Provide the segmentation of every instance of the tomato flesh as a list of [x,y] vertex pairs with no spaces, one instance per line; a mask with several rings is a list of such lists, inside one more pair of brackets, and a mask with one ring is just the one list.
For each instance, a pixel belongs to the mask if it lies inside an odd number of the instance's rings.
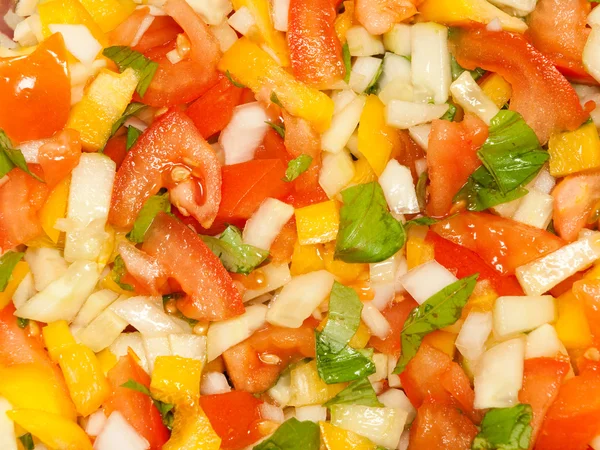
[[78,165],[81,154],[81,145],[78,132],[70,129],[65,129],[51,138],[43,145],[39,148],[38,160],[44,174],[44,179],[49,187],[53,187],[70,174],[73,169]]
[[385,308],[382,313],[390,325],[391,331],[385,339],[373,336],[369,339],[369,345],[373,347],[380,352],[388,355],[392,355],[396,357],[400,357],[401,345],[400,335],[405,321],[412,310],[419,305],[411,298],[407,296],[402,301],[393,303]]

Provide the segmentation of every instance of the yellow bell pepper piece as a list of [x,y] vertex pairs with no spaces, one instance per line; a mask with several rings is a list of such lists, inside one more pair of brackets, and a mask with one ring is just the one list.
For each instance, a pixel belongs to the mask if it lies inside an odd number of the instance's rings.
[[55,228],[56,221],[58,219],[66,217],[67,206],[70,184],[70,177],[67,177],[53,188],[39,214],[41,225],[46,234],[55,244],[58,243],[60,235],[60,231]]
[[522,33],[526,31],[528,27],[523,21],[506,13],[484,0],[425,0],[418,8],[420,15],[420,19],[452,26],[467,25],[472,22],[487,24],[495,19],[499,20],[503,29]]
[[572,291],[568,291],[557,298],[558,318],[555,325],[556,330],[559,338],[568,350],[587,347],[592,345],[593,339],[585,313],[583,304],[576,298]]
[[351,347],[357,349],[361,349],[365,348],[371,336],[369,328],[361,321],[358,328],[356,332],[351,339],[348,344]]
[[134,70],[129,68],[120,74],[104,69],[98,75],[88,88],[81,101],[72,108],[66,127],[79,131],[83,147],[89,151],[97,151],[104,146],[110,135],[114,122],[120,118],[131,100],[138,82],[138,76]]
[[176,356],[159,356],[155,362],[150,387],[153,397],[166,403],[171,403],[177,405],[186,404],[191,404],[199,399],[200,393],[200,384],[203,364],[198,360]]
[[407,265],[409,270],[434,259],[434,249],[433,245],[427,242],[423,238],[416,236],[410,236],[406,243],[406,253]]
[[346,1],[342,3],[344,7],[344,12],[338,15],[336,18],[334,25],[336,33],[341,43],[344,44],[346,41],[346,35],[348,30],[353,26],[354,18],[354,1]]
[[369,272],[369,264],[351,263],[347,263],[343,261],[334,259],[335,247],[335,243],[331,242],[324,245],[323,258],[326,270],[335,275],[342,284],[350,284],[360,278],[367,279]]
[[8,367],[0,367],[0,396],[6,398],[16,409],[34,409],[60,415],[70,420],[75,420],[76,412],[73,403],[64,389],[58,382],[57,373],[47,366],[32,363],[15,365]]
[[481,81],[480,86],[483,91],[494,103],[499,109],[505,106],[511,97],[512,93],[512,87],[504,78],[496,73],[492,73]]
[[170,439],[166,443],[161,450],[194,450],[198,449],[207,450],[219,450],[221,442],[221,440],[212,427],[207,417],[198,404],[188,406],[180,406],[175,409],[173,427]]
[[360,119],[358,130],[358,147],[359,151],[366,159],[377,176],[380,176],[387,164],[394,149],[400,146],[400,140],[397,130],[387,125],[385,117],[385,106],[376,95],[369,95],[366,100]]
[[37,410],[19,409],[21,410],[13,410],[6,413],[9,418],[22,427],[49,447],[55,450],[92,450],[92,445],[89,438],[82,428],[75,423],[66,419],[59,415]]
[[323,250],[322,246],[318,244],[314,245],[302,245],[296,240],[292,257],[290,271],[292,275],[299,275],[326,268],[325,264],[321,256]]
[[351,431],[346,430],[326,422],[319,422],[322,441],[327,450],[375,450],[379,447],[367,438],[359,435]]
[[467,303],[462,311],[461,318],[465,319],[471,311],[478,312],[488,312],[492,311],[495,301],[498,297],[498,295],[488,281],[478,281],[474,290]]
[[118,360],[116,356],[107,348],[96,354],[96,355],[102,371],[106,376],[110,370],[117,364]]
[[361,157],[356,161],[354,163],[355,174],[350,184],[365,184],[377,180],[377,176],[371,167],[371,166],[365,157]]
[[68,347],[77,344],[69,328],[68,324],[65,320],[61,320],[52,323],[46,326],[42,329],[42,333],[46,347],[51,359],[55,362],[59,362],[60,353]]
[[132,14],[136,7],[136,4],[131,0],[80,0],[82,4],[89,13],[93,19],[99,26],[102,31],[106,33],[112,30]]
[[594,123],[591,122],[583,125],[575,131],[553,134],[550,138],[548,145],[548,151],[550,155],[549,167],[551,175],[556,177],[560,177],[590,169],[594,169],[600,167],[600,140],[597,129]]
[[[307,363],[295,366],[290,372],[292,392],[289,404],[292,406],[300,406],[325,403],[336,395],[346,387],[347,383],[326,384],[320,377],[317,371],[316,361],[313,360]],[[300,391],[294,387],[301,387]]]
[[325,94],[298,81],[284,69],[270,56],[256,44],[247,38],[243,37],[233,44],[225,53],[219,63],[218,68],[223,72],[229,71],[233,78],[248,87],[256,94],[266,89],[271,89],[275,94],[285,109],[291,114],[308,120],[319,133],[325,131],[330,125],[334,107],[333,101]]
[[[287,44],[284,33],[275,30],[272,20],[271,6],[269,0],[233,0],[233,6],[236,11],[242,7],[247,7],[250,11],[256,23],[256,27],[258,31],[258,35],[255,40],[268,46],[275,54],[280,64],[285,67],[289,66],[290,62]],[[250,37],[255,38],[250,30]]]
[[84,25],[90,32],[95,39],[105,48],[108,44],[108,40],[106,36],[87,10],[78,0],[52,0],[38,3],[38,11],[42,26],[42,33],[45,38],[49,37],[52,33],[49,28],[50,24]]
[[328,201],[319,203],[300,208],[295,210],[295,214],[298,238],[301,245],[306,245],[330,242],[336,239],[339,227],[339,210],[337,204],[333,199]]
[[5,292],[0,292],[0,309],[2,309],[12,301],[12,297],[17,288],[21,282],[30,271],[28,264],[24,261],[19,261],[14,268],[8,283],[4,291]]
[[436,330],[426,335],[424,339],[423,338],[423,343],[427,344],[445,353],[452,358],[454,357],[455,349],[455,343],[457,336],[456,334],[441,330]]

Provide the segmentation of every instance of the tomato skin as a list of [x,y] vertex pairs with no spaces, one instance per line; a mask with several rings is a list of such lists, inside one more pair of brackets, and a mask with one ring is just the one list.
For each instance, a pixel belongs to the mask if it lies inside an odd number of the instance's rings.
[[429,141],[429,147],[427,153],[427,164],[430,183],[428,189],[427,214],[433,217],[440,217],[448,214],[452,206],[452,200],[474,171],[480,166],[481,162],[477,156],[477,151],[488,137],[488,128],[482,120],[473,115],[467,114],[462,122],[458,123],[440,120],[433,120]]
[[320,186],[320,185],[311,190],[294,191],[283,199],[284,202],[294,206],[294,208],[300,208],[311,205],[317,203],[321,203],[330,199]]
[[587,17],[591,10],[591,4],[585,0],[539,0],[535,9],[528,17],[528,23],[529,27],[526,34],[536,48],[553,62],[561,73],[571,80],[587,84],[598,84],[586,71],[582,62],[582,54],[591,29],[587,27]]
[[178,281],[187,296],[178,300],[177,305],[181,312],[188,317],[199,320],[221,321],[242,314],[244,310],[242,299],[230,276],[225,269],[218,258],[193,231],[173,217],[161,212],[156,217],[146,234],[142,249],[167,269],[167,274]]
[[503,275],[513,275],[516,268],[552,252],[565,245],[565,241],[546,231],[508,219],[486,213],[465,212],[439,222],[431,226],[431,230],[444,238],[475,252],[491,267]]
[[81,143],[79,139],[79,133],[71,129],[65,129],[55,135],[46,143],[40,147],[38,157],[39,163],[44,173],[44,178],[50,189],[70,174],[73,169],[78,165],[81,154]]
[[329,0],[291,0],[289,7],[289,17],[287,37],[293,74],[300,81],[316,88],[325,88],[342,79],[345,74],[345,68],[342,56],[342,46],[336,34],[334,25],[336,14],[333,3]]
[[[263,329],[256,332],[249,338],[224,352],[223,357],[230,378],[235,388],[252,393],[260,393],[270,388],[277,380],[281,372],[294,360],[306,357],[315,358],[315,343],[313,326],[307,320],[302,327],[296,329],[276,327],[269,325]],[[258,356],[263,353],[277,355],[282,361],[278,364],[264,364]]]
[[521,35],[504,31],[496,32],[488,31],[484,28],[471,28],[469,29],[457,29],[451,34],[450,42],[452,52],[461,66],[471,70],[479,67],[499,74],[511,84],[513,92],[510,103],[510,109],[519,112],[528,124],[535,132],[542,145],[546,143],[553,132],[577,129],[589,117],[579,103],[577,94],[568,82],[547,58],[537,50]]
[[0,96],[2,103],[0,110],[0,127],[15,144],[25,141],[47,138],[63,128],[67,121],[70,110],[71,94],[70,79],[66,61],[67,55],[62,36],[56,33],[41,43],[32,54],[27,56],[0,60]]
[[232,391],[222,394],[200,396],[200,405],[207,416],[213,428],[222,440],[221,448],[225,450],[236,450],[244,448],[255,442],[262,437],[257,426],[261,418],[259,407],[263,402],[246,391]]
[[478,281],[488,280],[496,292],[501,296],[505,296],[524,295],[522,289],[514,276],[501,276],[495,270],[491,269],[479,255],[465,247],[461,246],[441,237],[433,231],[429,231],[426,236],[426,241],[434,245],[435,260],[450,271],[454,273],[456,277],[460,279],[477,273],[479,274]]
[[254,159],[257,160],[280,159],[286,167],[288,163],[292,158],[285,145],[284,141],[278,133],[272,129],[269,129],[265,135],[262,143],[255,151]]
[[531,405],[533,412],[533,418],[531,424],[533,429],[530,444],[532,449],[547,411],[550,406],[554,401],[563,382],[570,369],[569,361],[550,358],[534,358],[525,360],[524,365],[523,385],[519,395],[519,402],[525,404]]
[[222,177],[222,183],[221,202],[217,216],[222,219],[237,220],[248,219],[267,197],[281,199],[287,195],[291,189],[290,185],[282,180],[285,175],[286,167],[280,159],[264,159],[262,160],[254,160],[238,164],[223,166],[221,171]]
[[149,388],[150,384],[150,377],[136,362],[130,353],[120,358],[116,365],[108,372],[107,378],[111,387],[111,393],[104,405],[105,413],[107,417],[114,411],[119,411],[132,427],[150,443],[150,450],[160,450],[169,438],[170,434],[168,429],[163,423],[160,413],[149,396],[129,388],[121,386],[129,380],[133,380]]
[[410,437],[408,450],[471,450],[471,444],[478,432],[477,427],[463,414],[456,409],[453,405],[428,398],[417,411],[417,415],[410,429]]
[[385,354],[395,356],[396,358],[400,356],[401,346],[401,342],[400,335],[405,321],[412,310],[419,305],[412,299],[407,294],[401,302],[393,302],[384,309],[382,313],[390,325],[391,331],[388,336],[384,339],[379,338],[375,336],[371,337],[368,345],[373,347],[378,351]]
[[[206,228],[210,227],[216,216],[220,201],[221,185],[221,177],[220,164],[212,148],[197,131],[192,121],[183,112],[172,110],[159,118],[142,134],[126,156],[116,175],[109,217],[109,222],[119,228],[131,228],[146,199],[159,191],[161,187],[168,187],[172,203],[194,217]],[[182,166],[192,173],[190,177],[181,181],[173,178],[171,170],[176,166]],[[202,190],[197,186],[202,179]],[[199,202],[203,196],[203,203]]]

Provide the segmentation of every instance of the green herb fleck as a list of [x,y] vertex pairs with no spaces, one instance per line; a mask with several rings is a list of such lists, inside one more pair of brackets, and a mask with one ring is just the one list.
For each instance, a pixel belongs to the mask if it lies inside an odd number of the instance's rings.
[[132,126],[127,127],[126,146],[126,150],[129,151],[137,141],[137,140],[142,133],[142,131]]
[[309,421],[299,421],[295,418],[291,418],[286,421],[276,430],[274,434],[264,441],[253,447],[253,450],[320,450],[320,434],[319,427],[316,423]]
[[0,292],[4,292],[12,275],[12,273],[18,262],[23,258],[24,254],[21,252],[9,251],[0,257]]
[[246,86],[240,83],[235,81],[232,76],[228,69],[225,73],[225,75],[234,86],[238,88],[245,88]]
[[283,125],[279,125],[269,121],[265,121],[265,123],[268,125],[283,138],[285,139],[285,128]]
[[349,404],[362,405],[372,407],[379,407],[383,406],[379,401],[375,392],[368,378],[362,378],[351,383],[334,397],[322,406],[329,407],[336,404]]
[[147,200],[140,211],[131,231],[127,234],[127,238],[134,243],[139,243],[143,242],[145,234],[156,216],[160,212],[170,213],[171,209],[168,192],[154,195]]
[[136,73],[139,80],[136,89],[141,98],[143,97],[149,86],[159,66],[159,64],[147,58],[141,53],[133,50],[127,46],[114,46],[103,49],[103,55],[114,61],[118,67],[120,72],[122,72],[129,68],[133,69]]
[[348,83],[350,79],[351,71],[352,67],[351,66],[351,57],[348,44],[347,42],[343,45],[342,49],[343,63],[344,61],[345,71],[344,82]]
[[42,179],[30,171],[21,150],[13,148],[12,143],[4,131],[0,129],[0,178],[1,178],[8,174],[13,168],[17,167],[40,182],[45,183]]
[[141,393],[150,397],[161,415],[163,424],[170,430],[172,430],[174,417],[173,412],[174,405],[172,404],[163,402],[154,398],[151,393],[149,389],[144,385],[132,379],[130,379],[121,385],[121,387],[133,390]]
[[19,437],[19,439],[22,444],[24,448],[24,450],[33,450],[35,447],[33,439],[31,433],[27,433]]
[[111,137],[114,135],[125,122],[125,121],[139,112],[147,106],[142,103],[133,102],[128,105],[123,114],[113,125],[111,129]]
[[500,450],[527,450],[530,445],[532,430],[531,422],[533,415],[531,406],[526,404],[520,404],[509,408],[495,408],[488,411],[485,415],[481,423],[481,430],[474,440],[471,448],[474,450],[495,449]]
[[121,278],[126,274],[126,267],[124,262],[121,256],[117,255],[113,263],[111,274],[112,279],[121,289],[129,291],[133,291],[135,289],[131,285],[121,282]]
[[292,160],[289,162],[285,174],[283,181],[290,182],[294,180],[308,169],[313,159],[310,155],[303,154]]

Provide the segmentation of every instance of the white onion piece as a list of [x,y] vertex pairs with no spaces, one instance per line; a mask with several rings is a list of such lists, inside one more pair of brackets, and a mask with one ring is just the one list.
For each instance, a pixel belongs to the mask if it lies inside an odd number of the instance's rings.
[[108,348],[115,355],[117,359],[128,354],[129,350],[132,350],[139,359],[139,364],[145,371],[149,373],[149,368],[143,341],[141,333],[137,332],[121,333]]
[[555,251],[532,262],[517,268],[516,273],[517,278],[521,286],[527,295],[534,296],[541,295],[548,291],[565,279],[589,266],[600,257],[600,236],[592,235],[569,244]]
[[354,26],[347,31],[346,37],[350,54],[352,56],[358,57],[363,56],[369,56],[382,54],[386,51],[380,37],[369,34],[367,30],[361,26]]
[[398,262],[402,257],[402,255],[397,253],[397,254],[381,262],[377,263],[373,263],[369,264],[370,274],[369,280],[371,284],[386,283],[394,281],[398,266]]
[[373,291],[374,296],[372,300],[371,299],[371,304],[375,307],[380,311],[384,310],[391,302],[394,298],[396,293],[395,287],[395,281],[393,280],[388,282],[375,284],[371,283],[371,288]]
[[316,423],[327,420],[327,408],[319,405],[309,405],[307,406],[295,407],[295,416],[297,420],[302,421],[310,421]]
[[289,10],[290,0],[273,0],[272,5],[272,16],[274,28],[279,31],[286,32],[288,31],[288,14]]
[[38,36],[34,29],[39,26],[41,32],[41,23],[39,15],[35,14],[28,17],[16,25],[13,35],[13,40],[23,47],[28,47],[36,45],[39,41],[43,40],[43,36]]
[[339,113],[334,115],[329,129],[324,132],[321,137],[321,146],[324,151],[332,153],[338,153],[342,151],[358,125],[366,100],[366,96],[358,96],[343,109]]
[[124,122],[124,126],[128,127],[132,126],[140,131],[145,131],[148,127],[148,125],[144,121],[139,118],[135,116],[131,116]]
[[494,306],[493,315],[494,319],[493,323],[494,333],[496,337],[503,338],[524,332],[530,331],[546,323],[550,323],[554,321],[556,317],[556,310],[554,298],[548,294],[544,296],[506,296],[500,297],[495,301]]
[[402,390],[391,388],[393,389],[389,389],[382,394],[378,396],[378,400],[386,407],[391,408],[395,408],[403,410],[408,413],[407,419],[407,423],[411,423],[416,416],[417,411],[416,410],[406,395]]
[[600,25],[600,10],[594,8],[588,16],[587,21],[588,25],[591,27],[598,25]]
[[114,450],[119,448],[123,448],[129,450],[146,450],[150,448],[148,441],[143,437],[138,434],[135,430],[118,411],[113,411],[109,417],[102,431],[95,441],[94,446],[94,450]]
[[477,366],[474,378],[474,388],[475,394],[474,407],[478,409],[511,407],[518,403],[518,394],[522,386],[525,349],[525,338],[519,337],[496,345],[483,354]]
[[246,302],[261,296],[267,293],[275,290],[283,286],[291,280],[291,276],[288,264],[276,264],[272,263],[257,269],[260,270],[265,278],[265,282],[260,289],[250,290],[245,290],[243,297],[243,301]]
[[398,388],[403,387],[399,375],[393,373],[397,364],[398,360],[394,355],[388,355],[388,383],[389,387],[394,388]]
[[51,283],[65,274],[68,268],[68,264],[64,259],[58,249],[42,247],[36,248],[31,246],[26,250],[24,258],[28,265],[33,276],[36,291],[42,291]]
[[425,124],[421,125],[414,126],[409,128],[409,134],[412,139],[422,148],[426,151],[428,148],[429,136],[431,132],[431,124]]
[[331,96],[331,98],[334,104],[334,108],[333,113],[334,115],[340,112],[354,100],[357,98],[357,94],[353,90],[349,89],[344,89],[342,90],[334,91]]
[[411,82],[411,70],[410,63],[407,58],[395,54],[387,51],[383,60],[383,68],[382,73],[378,81],[378,88],[382,89],[393,80],[400,80],[407,84]]
[[535,190],[530,190],[521,200],[517,209],[514,213],[512,217],[513,220],[538,228],[545,230],[552,219],[554,199],[551,195],[542,193]]
[[35,11],[39,0],[19,0],[15,5],[15,14],[22,17],[26,17],[32,15]]
[[152,374],[154,368],[155,360],[160,356],[172,356],[172,354],[169,343],[168,338],[164,336],[159,336],[149,337],[142,335],[142,340],[143,346],[147,361],[149,374]]
[[269,119],[265,111],[258,102],[254,102],[237,106],[234,110],[232,119],[222,132],[219,138],[219,143],[222,147],[225,155],[225,164],[228,165],[245,162],[253,159],[255,151],[261,143],[270,126],[266,123]]
[[91,64],[102,49],[102,45],[95,39],[87,27],[83,25],[59,24],[49,24],[48,27],[52,33],[60,33],[64,40],[66,49],[76,58],[84,64]]
[[103,409],[101,409],[89,415],[85,428],[85,433],[92,437],[96,437],[100,434],[107,422],[107,418]]
[[363,93],[369,86],[375,78],[378,71],[382,63],[381,59],[370,56],[365,56],[356,58],[352,67],[350,78],[348,84],[352,90],[359,94]]
[[284,413],[282,408],[271,404],[267,402],[263,402],[259,407],[260,415],[261,415],[261,419],[265,420],[269,420],[277,423],[281,423],[285,420]]
[[347,142],[346,147],[350,152],[352,155],[358,159],[362,158],[363,156],[358,147],[358,133],[355,131]]
[[408,450],[410,443],[410,430],[408,429],[404,431],[403,432],[400,438],[400,440],[398,446],[395,450]]
[[594,25],[588,37],[583,53],[583,64],[587,72],[597,80],[600,82],[600,25]]
[[183,59],[182,57],[179,53],[177,49],[170,50],[172,51],[167,52],[166,56],[170,63],[174,65],[181,61]]
[[383,42],[386,49],[400,56],[411,56],[411,25],[405,24],[394,24],[390,31],[386,32],[383,36]]
[[164,336],[175,333],[183,333],[187,331],[181,327],[179,323],[175,322],[164,310],[161,297],[155,297],[138,296],[134,297],[120,299],[111,305],[111,309],[119,316],[139,331],[145,336],[151,337],[156,336]]
[[228,349],[248,338],[257,330],[264,326],[268,308],[264,305],[253,305],[247,307],[245,312],[241,315],[227,320],[211,323],[208,329],[207,338],[207,359],[209,362],[215,359]]
[[374,353],[372,359],[373,363],[375,364],[376,372],[368,376],[368,379],[372,384],[378,382],[387,378],[388,368],[388,355],[381,353]]
[[268,198],[262,202],[257,211],[255,211],[246,224],[243,231],[243,240],[244,244],[251,245],[264,250],[269,250],[273,242],[284,226],[290,220],[294,213],[294,209],[292,206],[273,198]]
[[498,32],[503,30],[502,25],[499,19],[496,17],[486,25],[486,29],[489,31],[494,32]]
[[202,375],[201,385],[200,389],[201,395],[210,395],[221,394],[226,393],[231,391],[231,388],[228,382],[226,377],[223,373],[217,372],[207,372]]
[[78,327],[85,327],[91,323],[101,312],[117,300],[118,294],[108,289],[104,289],[93,293],[86,300],[82,307],[73,321],[73,326]]
[[138,45],[144,34],[150,27],[154,20],[154,16],[150,14],[143,18],[133,39],[129,47],[134,47]]
[[270,397],[278,404],[282,407],[288,406],[291,396],[291,376],[289,371],[285,371],[279,378],[274,386],[267,391]]
[[414,184],[410,169],[402,165],[396,159],[391,159],[386,166],[378,181],[381,186],[390,210],[396,213],[405,214],[414,214],[420,212]]
[[172,355],[190,359],[193,359],[204,362],[206,360],[207,338],[199,335],[186,333],[187,334],[172,334],[168,335],[168,340]]
[[386,106],[386,123],[393,127],[401,129],[408,129],[414,126],[430,122],[441,117],[447,112],[449,105],[445,104],[438,105],[430,104],[415,103],[398,100],[392,100]]
[[256,25],[255,20],[250,10],[246,6],[242,6],[233,14],[227,19],[228,24],[235,30],[244,36],[248,34],[251,28]]
[[286,284],[278,295],[274,298],[269,307],[266,318],[268,322],[274,325],[291,328],[299,328],[302,324],[327,297],[332,289],[334,278],[332,274],[324,270],[320,270],[294,277]]
[[355,173],[355,169],[353,161],[350,155],[345,150],[338,153],[327,153],[323,155],[321,169],[319,175],[319,183],[329,198],[333,198],[350,183],[353,178]]
[[413,87],[408,81],[408,83],[401,78],[395,78],[388,82],[383,88],[379,90],[378,96],[384,105],[388,105],[393,100],[398,100],[408,102],[413,102],[415,98],[415,95]]
[[554,358],[559,354],[567,355],[567,351],[562,343],[559,339],[555,328],[549,324],[545,324],[529,333],[526,338],[526,346],[525,359],[544,357]]
[[187,2],[202,19],[209,25],[217,25],[225,21],[230,12],[233,10],[232,4],[230,0],[186,0]]
[[483,91],[468,71],[464,71],[450,86],[450,90],[455,101],[467,112],[475,114],[485,122],[489,126],[491,121],[498,113],[499,109],[496,105]]
[[120,335],[123,331],[128,326],[128,322],[124,320],[111,310],[111,307],[106,309],[86,327],[75,332],[74,335],[77,341],[85,345],[96,353],[111,345]]
[[26,302],[38,292],[35,288],[34,284],[34,280],[30,271],[25,276],[15,291],[12,298],[14,306],[17,309],[24,305]]
[[6,412],[14,409],[10,403],[4,398],[0,397],[0,447],[4,450],[17,450],[16,435],[13,421],[6,416]]
[[391,330],[390,324],[378,309],[370,302],[364,302],[361,314],[361,318],[370,331],[372,335],[384,339],[388,336]]
[[458,280],[454,275],[436,261],[433,260],[418,266],[409,271],[402,279],[402,285],[410,295],[414,298],[417,303],[422,304],[433,295],[440,291],[444,288]]
[[404,255],[399,255],[397,258],[397,266],[394,281],[394,288],[396,293],[402,293],[407,292],[402,284],[402,279],[408,272],[408,266],[407,261]]
[[556,180],[549,172],[548,168],[545,165],[540,171],[536,177],[533,183],[532,189],[544,194],[550,194],[555,186],[556,184]]
[[33,164],[38,164],[38,158],[39,150],[41,146],[47,143],[48,139],[42,139],[38,140],[33,140],[24,142],[18,145],[17,147],[23,155],[26,162]]
[[[524,17],[533,12],[536,6],[537,0],[490,0],[490,3],[504,9],[508,10],[518,16]],[[499,20],[497,17],[495,20]]]
[[220,49],[223,53],[227,51],[238,39],[236,31],[225,21],[219,25],[209,26],[211,32],[215,37],[218,40]]
[[471,361],[477,360],[485,351],[485,344],[492,330],[493,325],[491,312],[470,312],[463,324],[457,337],[455,344],[459,352],[467,359]]

